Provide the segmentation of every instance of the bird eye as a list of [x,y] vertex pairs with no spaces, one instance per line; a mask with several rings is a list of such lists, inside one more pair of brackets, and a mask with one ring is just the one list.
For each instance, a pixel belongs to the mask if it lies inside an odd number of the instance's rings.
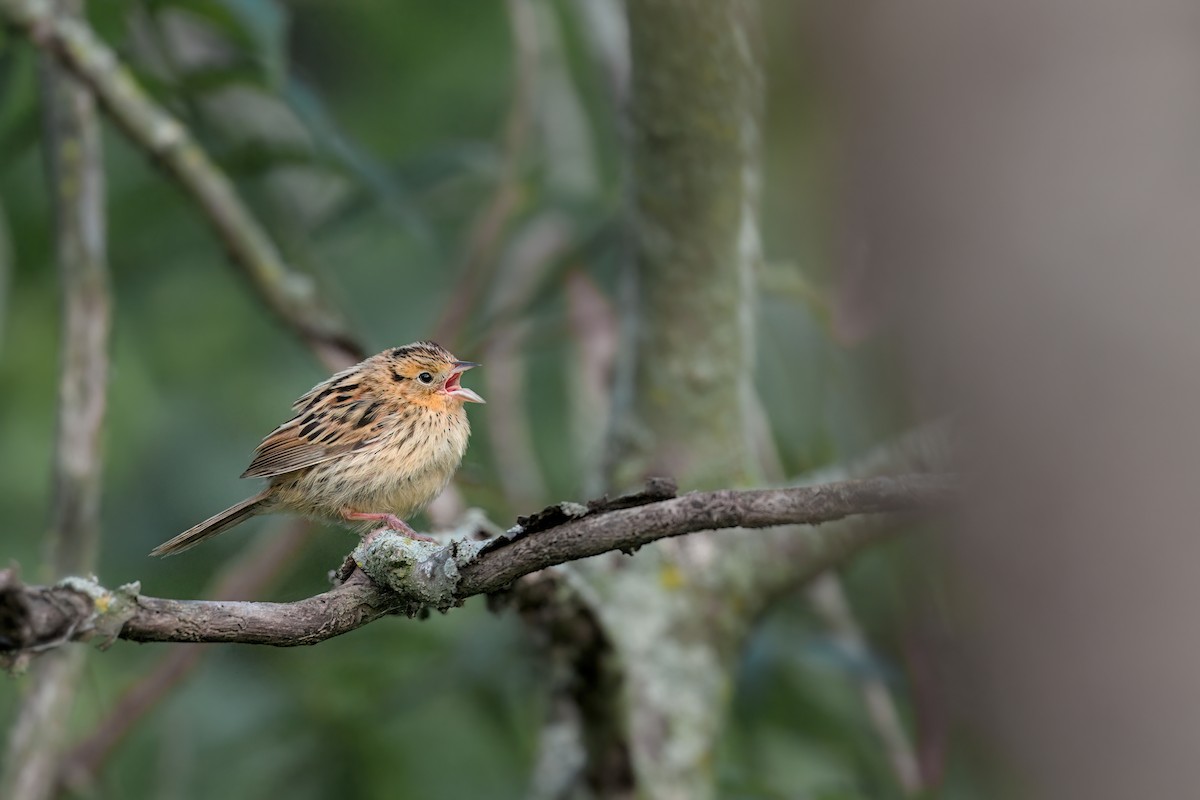
[[427,372],[423,372],[418,375],[419,381],[425,384],[429,384],[433,382],[433,377],[431,373]]

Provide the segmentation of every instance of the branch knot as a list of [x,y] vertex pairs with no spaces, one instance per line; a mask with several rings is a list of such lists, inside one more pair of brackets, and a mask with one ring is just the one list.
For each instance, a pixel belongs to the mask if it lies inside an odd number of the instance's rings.
[[352,558],[365,575],[378,585],[387,588],[411,602],[405,610],[409,616],[416,616],[424,606],[444,611],[462,603],[458,590],[460,568],[471,562],[480,552],[485,542],[455,539],[447,544],[417,540],[398,532],[385,529],[372,534],[352,552]]

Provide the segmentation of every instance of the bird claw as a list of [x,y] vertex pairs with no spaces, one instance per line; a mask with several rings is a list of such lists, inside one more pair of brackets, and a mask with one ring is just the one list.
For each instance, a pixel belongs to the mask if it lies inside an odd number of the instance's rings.
[[[375,513],[344,511],[343,516],[348,520],[360,520],[379,521],[383,522],[386,528],[398,532],[407,537],[418,541],[435,542],[434,538],[417,532],[403,520],[391,513]],[[371,539],[382,528],[371,532],[364,541],[369,543]]]

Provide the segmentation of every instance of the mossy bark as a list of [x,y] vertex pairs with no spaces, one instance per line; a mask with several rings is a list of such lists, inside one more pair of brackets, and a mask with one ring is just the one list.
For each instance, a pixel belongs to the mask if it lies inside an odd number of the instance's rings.
[[[715,3],[704,0],[629,0],[628,8],[632,65],[629,138],[632,181],[630,216],[635,256],[630,266],[621,375],[616,394],[608,467],[610,485],[622,489],[654,474],[674,476],[683,490],[744,485],[756,479],[747,430],[754,386],[754,279],[759,257],[757,222],[762,85],[757,4],[751,0]],[[579,566],[615,655],[608,669],[619,670],[624,743],[633,764],[634,795],[658,798],[702,798],[714,795],[715,750],[731,688],[731,666],[747,623],[747,604],[727,589],[737,582],[714,534],[706,534],[644,548],[635,561],[607,556]]]
[[704,0],[631,0],[628,4],[633,75],[630,98],[631,220],[636,250],[629,278],[635,302],[627,309],[623,375],[610,453],[611,478],[619,486],[633,485],[651,473],[673,475],[685,489],[745,484],[752,474],[745,432],[753,377],[754,275],[759,257],[757,228],[759,133],[762,99],[762,70],[758,55],[758,12],[753,0],[713,4]]

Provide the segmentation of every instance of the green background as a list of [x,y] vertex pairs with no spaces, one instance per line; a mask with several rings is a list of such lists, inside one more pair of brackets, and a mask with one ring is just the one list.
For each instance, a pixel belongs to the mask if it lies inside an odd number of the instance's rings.
[[[89,3],[92,23],[230,173],[294,264],[310,273],[374,351],[426,337],[457,288],[466,232],[495,189],[511,95],[512,54],[504,3],[160,1]],[[313,648],[213,647],[197,671],[155,708],[115,754],[96,788],[101,797],[522,797],[537,749],[544,677],[536,646],[513,613],[490,613],[479,600],[426,621],[387,619]],[[111,266],[115,307],[99,578],[109,586],[137,579],[150,596],[201,597],[217,569],[256,536],[270,536],[281,520],[257,520],[180,558],[148,560],[149,548],[254,490],[238,477],[256,443],[325,372],[258,304],[182,193],[106,124]],[[902,417],[886,379],[893,365],[890,342],[838,345],[829,329],[838,183],[815,30],[805,4],[764,4],[768,80],[762,218],[765,260],[758,320],[759,388],[790,475],[854,456],[896,429]],[[878,648],[870,659],[848,657],[827,637],[799,595],[780,604],[748,643],[717,768],[724,797],[887,797],[900,795],[852,684],[864,671],[886,677],[907,707],[901,648],[909,607],[903,587],[906,558],[890,545],[860,558],[847,573],[853,601]],[[562,289],[566,273],[581,270],[612,299],[622,252],[623,195],[621,133],[576,2],[533,3],[563,58],[538,100],[533,146],[520,159],[520,198],[500,251],[550,214],[566,219],[572,246],[517,311],[528,325],[526,399],[548,502],[582,498],[588,455],[572,451],[572,433],[589,420],[570,420],[565,362],[573,352]],[[56,372],[57,300],[32,51],[11,34],[0,34],[0,215],[7,240],[0,331],[0,559],[17,562],[29,582],[54,579],[39,570],[48,513]],[[120,644],[88,661],[70,730],[81,736],[172,646]],[[470,408],[475,433],[458,482],[467,499],[505,526],[532,508],[508,508],[494,478],[505,458],[488,447],[489,408]],[[319,592],[354,540],[332,528],[285,569],[271,599],[293,599]],[[198,69],[163,58],[162,46],[178,21],[221,44],[219,65]],[[454,349],[473,361],[495,322],[484,298]],[[0,724],[10,718],[22,681],[0,679]]]

